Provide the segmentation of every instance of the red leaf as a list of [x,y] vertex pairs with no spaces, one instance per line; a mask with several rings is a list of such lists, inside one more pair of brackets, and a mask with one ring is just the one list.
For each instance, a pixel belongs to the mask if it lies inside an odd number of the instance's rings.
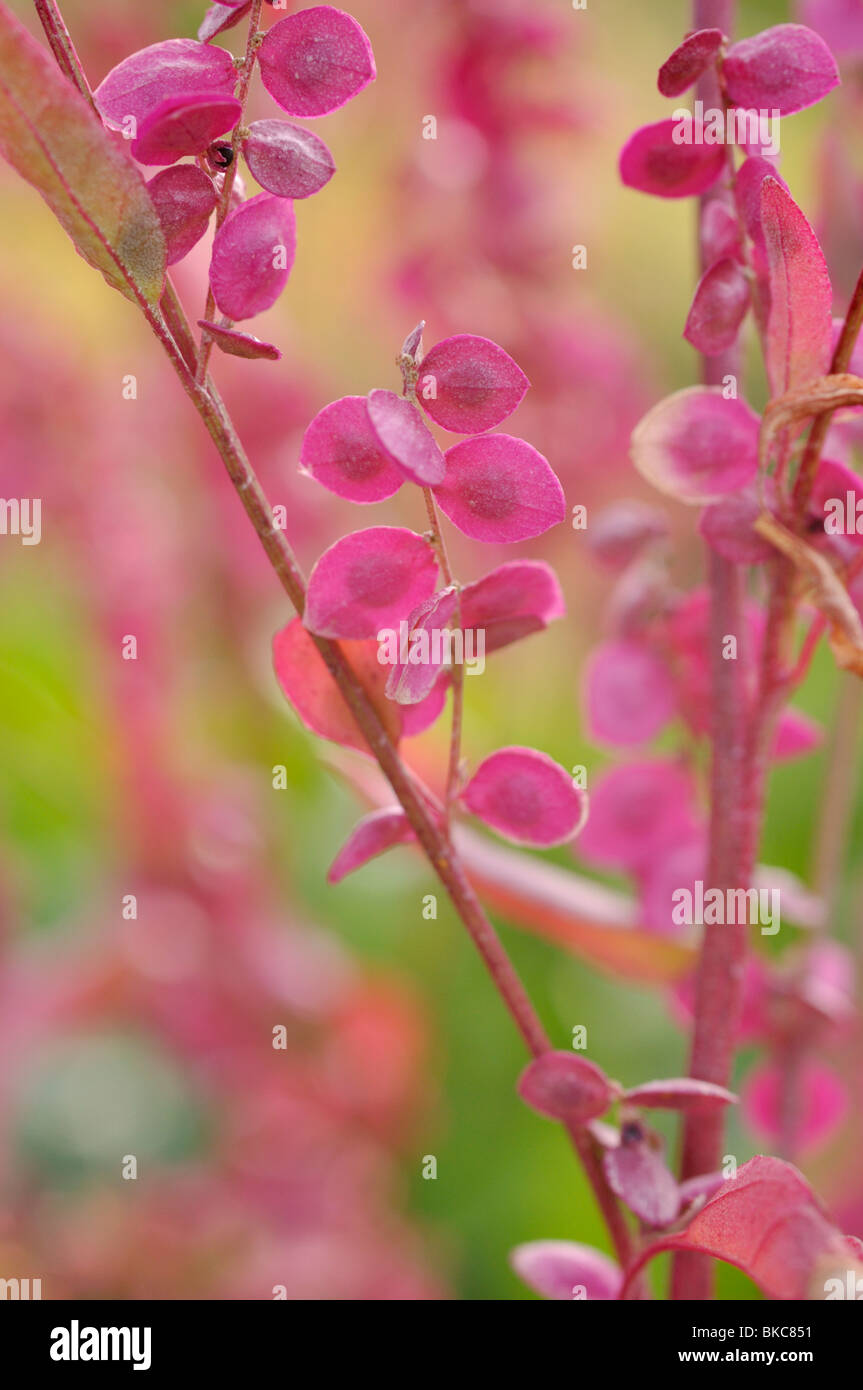
[[590,1061],[572,1052],[550,1051],[530,1062],[521,1075],[517,1085],[518,1094],[533,1109],[549,1118],[582,1124],[604,1113],[614,1099],[615,1093],[609,1081],[600,1068]]
[[737,1099],[733,1093],[718,1085],[686,1077],[648,1082],[626,1091],[623,1097],[631,1104],[646,1108],[663,1108],[690,1112],[713,1109],[726,1104],[735,1103]]
[[722,31],[716,28],[698,30],[688,35],[672,53],[660,69],[658,77],[658,87],[661,94],[670,98],[684,93],[712,63],[720,49],[724,39]]
[[832,335],[831,301],[832,291],[826,263],[816,236],[806,218],[784,187],[775,179],[766,177],[761,185],[761,221],[765,242],[769,277],[770,299],[766,349],[767,369],[772,395],[779,396],[824,374],[830,362]]

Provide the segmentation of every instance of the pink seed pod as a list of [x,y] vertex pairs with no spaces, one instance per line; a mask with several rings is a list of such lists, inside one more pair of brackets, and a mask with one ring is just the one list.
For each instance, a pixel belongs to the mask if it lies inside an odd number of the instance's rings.
[[[458,600],[458,590],[454,584],[439,591],[418,605],[407,620],[405,637],[406,659],[397,661],[391,668],[387,686],[388,697],[403,705],[417,705],[429,696],[446,664],[446,653],[442,636],[455,616]],[[401,633],[393,636],[393,647],[401,647]]]
[[554,571],[543,561],[517,560],[505,563],[478,581],[465,586],[461,594],[461,625],[464,630],[481,629],[485,632],[485,651],[490,653],[547,627],[550,622],[563,616],[565,611],[564,598]]
[[675,1220],[680,1207],[680,1195],[677,1183],[660,1154],[650,1141],[650,1136],[638,1122],[633,1121],[622,1125],[620,1146],[606,1152],[603,1158],[603,1166],[609,1185],[616,1194],[642,1221],[653,1228],[663,1228]]
[[650,543],[668,536],[668,523],[663,512],[648,503],[632,499],[626,499],[608,505],[593,518],[585,534],[585,540],[592,556],[608,568],[617,571],[624,570]]
[[690,33],[673,52],[659,70],[658,89],[663,96],[673,98],[688,90],[714,61],[725,39],[721,29],[709,28]]
[[239,24],[249,11],[251,7],[251,0],[240,0],[240,4],[232,4],[227,0],[222,3],[214,3],[210,5],[198,29],[197,37],[202,42],[208,43],[219,34],[228,30]]
[[358,822],[332,864],[327,875],[327,881],[331,884],[336,884],[371,860],[398,845],[412,842],[416,837],[402,808],[395,807],[373,812]]
[[375,637],[384,628],[398,629],[399,623],[433,592],[437,575],[436,551],[423,537],[405,528],[391,527],[374,527],[342,537],[319,558],[309,577],[304,623],[309,630],[321,636],[358,639]]
[[296,250],[296,228],[292,202],[263,193],[241,205],[227,216],[214,241],[210,272],[210,282],[218,309],[230,320],[240,320],[252,317],[271,307],[277,300],[288,280]]
[[725,351],[735,343],[750,302],[749,284],[738,261],[730,257],[713,263],[699,281],[687,319],[683,336],[704,356],[715,356]]
[[643,1108],[661,1108],[690,1113],[714,1110],[736,1102],[737,1098],[733,1093],[722,1086],[688,1077],[649,1081],[624,1092],[624,1100],[630,1104]]
[[[801,1104],[794,1141],[801,1151],[810,1153],[826,1145],[842,1123],[848,1110],[849,1098],[844,1084],[830,1068],[816,1059],[808,1059],[803,1064],[798,1085]],[[742,1088],[742,1110],[746,1122],[761,1139],[775,1144],[780,1141],[782,1132],[781,1110],[783,1086],[781,1069],[773,1063],[758,1065],[750,1072]]]
[[826,372],[830,361],[832,336],[832,288],[826,262],[816,236],[805,216],[782,184],[773,177],[766,177],[760,185],[761,215],[770,292],[770,304],[765,355],[771,393],[776,396],[808,383]]
[[726,494],[743,488],[756,477],[758,469],[759,418],[741,398],[724,399],[722,388],[692,387],[676,392],[662,400],[645,415],[634,430],[631,442],[631,459],[638,471],[660,491],[684,503],[701,504],[717,501]]
[[387,499],[396,493],[404,482],[404,475],[384,449],[371,425],[365,397],[349,396],[328,404],[310,423],[303,438],[300,455],[301,465],[323,486],[337,495],[357,503],[371,503]]
[[590,815],[578,841],[577,852],[590,863],[636,871],[649,865],[661,854],[697,829],[694,814],[694,787],[690,775],[675,762],[658,759],[631,763],[612,768],[594,780],[591,790]]
[[136,52],[113,69],[94,92],[96,104],[106,124],[112,129],[123,130],[130,117],[139,125],[154,108],[167,99],[205,91],[216,97],[233,97],[237,74],[231,55],[223,49],[206,45],[191,39],[171,39]]
[[259,50],[260,71],[264,86],[280,107],[291,116],[312,117],[325,115],[339,108],[365,88],[377,76],[370,42],[357,21],[344,12],[329,6],[317,6],[285,17],[269,30]]
[[601,1069],[592,1062],[572,1052],[550,1051],[532,1060],[522,1073],[517,1084],[518,1095],[533,1109],[548,1118],[582,1124],[604,1113],[612,1103],[616,1093]]
[[561,485],[545,458],[525,441],[503,434],[484,434],[463,441],[446,451],[446,473],[443,481],[434,489],[437,502],[444,513],[463,534],[480,541],[508,543],[536,537],[565,519],[565,502]]
[[183,259],[204,235],[217,202],[217,195],[211,179],[195,165],[182,165],[163,170],[147,183],[147,187],[160,221],[167,248],[167,262],[169,266]]
[[588,1246],[565,1240],[541,1240],[520,1245],[511,1252],[510,1261],[515,1272],[529,1288],[548,1299],[559,1301],[571,1301],[575,1298],[600,1301],[612,1301],[617,1299],[623,1280],[619,1267],[606,1256]]
[[444,478],[446,465],[443,454],[427,427],[418,409],[408,400],[388,390],[378,389],[369,393],[367,404],[369,420],[380,444],[405,478],[421,486],[433,486]]
[[461,794],[461,798],[468,811],[513,843],[545,848],[565,843],[576,835],[586,815],[586,796],[572,782],[566,771],[545,754],[531,748],[509,747],[497,751],[483,761]]
[[488,430],[508,417],[521,402],[529,385],[527,377],[503,349],[487,338],[462,333],[437,343],[424,358],[418,383],[418,401],[433,420],[443,428],[455,433],[476,434]]
[[256,180],[268,191],[282,197],[297,199],[309,197],[325,186],[335,171],[335,162],[326,144],[314,134],[284,121],[271,119],[252,122],[249,135],[243,144],[243,152],[250,171]]
[[795,113],[818,102],[839,84],[839,74],[835,59],[823,39],[811,30],[799,24],[782,24],[731,45],[723,62],[723,79],[732,104],[747,109],[776,110],[781,117]]
[[226,354],[247,359],[263,359],[275,361],[280,360],[282,355],[279,349],[273,345],[263,341],[252,335],[205,320],[198,320],[198,325],[206,330],[217,346]]
[[214,96],[206,91],[167,98],[152,109],[140,124],[138,137],[131,146],[133,157],[141,163],[149,165],[170,165],[183,157],[203,153],[214,141],[232,131],[239,121],[242,110],[240,102],[233,97]]
[[[725,167],[725,153],[722,145],[703,143],[701,128],[689,117],[688,121],[668,119],[643,127],[634,133],[620,154],[620,178],[625,185],[639,191],[666,198],[676,198],[699,195],[707,191],[721,176]],[[674,138],[675,132],[688,131],[688,139],[677,144]]]
[[591,655],[585,675],[585,706],[587,730],[593,741],[616,747],[635,747],[644,744],[661,732],[676,714],[675,686],[669,668],[648,644],[630,639],[620,639],[602,643]]
[[[281,689],[303,724],[318,736],[368,755],[368,744],[310,635],[299,618],[295,618],[275,635],[273,642],[274,670]],[[347,642],[343,648],[353,670],[362,684],[391,740],[398,743],[402,730],[400,707],[385,696],[386,670],[377,661],[377,642]]]

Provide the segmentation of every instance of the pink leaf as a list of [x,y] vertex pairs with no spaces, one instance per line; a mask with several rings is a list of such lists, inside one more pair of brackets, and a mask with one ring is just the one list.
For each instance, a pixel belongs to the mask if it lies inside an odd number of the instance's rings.
[[623,1097],[628,1103],[644,1108],[662,1108],[688,1112],[712,1110],[736,1102],[736,1096],[725,1088],[706,1081],[686,1077],[644,1083],[625,1092]]
[[435,422],[449,431],[467,434],[481,433],[500,423],[514,411],[523,398],[529,385],[527,377],[503,349],[487,338],[462,333],[437,343],[422,361],[418,386],[419,402]]
[[[714,184],[724,171],[726,153],[721,145],[710,145],[702,143],[703,129],[691,120],[685,122],[667,119],[637,130],[624,147],[620,157],[620,175],[624,185],[643,192],[667,198],[677,198],[702,194]],[[675,143],[674,134],[685,130],[689,137],[689,142]]]
[[727,258],[714,263],[702,277],[697,287],[684,330],[684,336],[702,355],[713,356],[724,352],[735,343],[750,302],[749,284],[739,263],[735,259]]
[[680,921],[680,912],[676,911],[679,899],[674,896],[683,888],[694,894],[696,881],[704,880],[707,863],[706,834],[701,827],[662,849],[650,862],[639,867],[641,925],[647,930],[670,936],[691,935],[691,925]]
[[122,130],[131,116],[139,125],[153,109],[168,98],[206,91],[214,97],[232,97],[237,80],[237,72],[230,54],[221,48],[206,45],[191,39],[171,39],[137,51],[111,70],[94,93],[97,106],[107,124],[113,129]]
[[186,156],[203,153],[218,138],[234,129],[242,112],[241,104],[234,97],[216,96],[203,92],[168,98],[154,107],[140,123],[138,137],[131,145],[132,156],[140,163],[148,165],[169,165]]
[[782,711],[778,722],[771,755],[776,761],[784,761],[809,754],[823,742],[824,732],[822,726],[798,710],[788,707]]
[[368,413],[372,428],[384,449],[405,477],[421,486],[432,486],[443,479],[446,465],[441,451],[426,425],[418,409],[409,401],[388,390],[377,389],[368,394]]
[[325,186],[335,171],[334,160],[326,144],[315,134],[284,121],[271,119],[252,122],[249,135],[243,143],[243,151],[252,176],[268,191],[282,197],[301,199],[312,195]]
[[347,14],[329,6],[317,6],[286,17],[269,30],[259,50],[259,59],[262,81],[279,106],[290,115],[302,117],[322,116],[337,109],[355,96],[376,77],[376,70],[370,42],[357,21]]
[[711,1255],[744,1270],[769,1299],[804,1300],[824,1298],[826,1281],[830,1276],[844,1279],[847,1268],[863,1274],[863,1268],[851,1244],[828,1222],[808,1184],[796,1169],[777,1158],[758,1156],[745,1163],[693,1217],[684,1231],[660,1238],[645,1249],[627,1272],[622,1298],[646,1262],[664,1250],[687,1249]]
[[460,796],[469,811],[506,838],[515,843],[546,848],[567,842],[578,832],[586,810],[586,799],[562,767],[545,754],[531,748],[509,747],[496,751],[482,762]]
[[639,500],[625,499],[608,505],[592,519],[585,536],[591,555],[612,570],[624,570],[637,555],[654,541],[665,537],[668,533],[668,524],[664,514],[658,508]]
[[449,673],[444,671],[438,678],[430,693],[421,702],[411,705],[400,705],[403,735],[406,738],[417,736],[433,725],[443,711],[450,682]]
[[318,560],[309,577],[304,623],[309,630],[322,636],[359,639],[375,637],[384,628],[398,629],[399,622],[433,592],[437,575],[437,560],[434,548],[421,536],[407,529],[394,527],[376,527],[352,533],[335,542]]
[[723,43],[724,36],[721,30],[714,28],[699,30],[688,35],[672,53],[659,70],[658,87],[662,95],[671,98],[680,95],[691,87],[713,62]]
[[392,808],[374,812],[359,821],[333,862],[327,875],[327,882],[335,884],[377,856],[398,845],[412,842],[416,837],[402,808]]
[[[734,563],[750,565],[766,563],[774,558],[775,550],[753,527],[764,509],[756,486],[752,485],[731,494],[704,510],[699,523],[699,533],[717,553]],[[775,492],[775,488],[770,488],[767,493]]]
[[[398,660],[392,667],[387,685],[387,696],[403,705],[419,704],[429,696],[446,662],[443,639],[456,610],[458,591],[454,585],[441,590],[421,603],[411,614],[405,625],[405,661]],[[401,649],[401,634],[393,634],[392,646]]]
[[606,1256],[588,1246],[562,1240],[541,1240],[517,1246],[511,1253],[510,1261],[516,1273],[528,1287],[546,1298],[559,1301],[586,1300],[608,1301],[616,1299],[622,1284],[622,1275],[618,1266]]
[[147,183],[147,188],[161,224],[167,248],[167,262],[169,266],[183,259],[205,233],[217,201],[217,196],[212,180],[194,165],[183,165],[163,170]]
[[781,116],[792,114],[818,102],[839,84],[839,73],[832,53],[820,36],[804,26],[795,24],[781,24],[732,45],[726,54],[723,65],[723,78],[731,103],[744,109],[775,110]]
[[549,1118],[581,1124],[602,1114],[607,1110],[615,1096],[615,1092],[601,1069],[590,1061],[571,1052],[550,1051],[532,1060],[521,1074],[517,1086],[518,1094],[532,1109]]
[[468,537],[481,541],[509,543],[536,537],[565,519],[565,501],[560,482],[543,456],[526,442],[504,434],[486,434],[462,441],[446,451],[446,472],[443,482],[435,488],[435,497],[443,513]]
[[761,211],[770,285],[770,306],[767,331],[766,356],[768,378],[773,397],[810,382],[827,371],[831,355],[832,325],[831,311],[832,291],[826,263],[816,237],[806,218],[784,187],[774,179],[766,177],[761,185]]
[[724,399],[721,387],[689,387],[664,398],[645,415],[634,430],[631,442],[631,458],[638,471],[659,490],[683,502],[697,504],[713,502],[753,481],[758,471],[759,417],[739,398]]
[[588,662],[585,679],[586,729],[593,740],[614,746],[631,747],[645,743],[656,735],[671,721],[676,711],[676,699],[673,679],[667,665],[647,644],[633,640],[623,639],[604,643],[595,649]]
[[505,563],[481,579],[464,587],[461,594],[461,625],[464,630],[482,629],[485,634],[485,652],[490,653],[537,631],[545,629],[550,622],[563,616],[565,610],[563,595],[553,569],[543,561],[518,560]]
[[[813,525],[809,528],[811,532],[824,531],[823,540],[830,538],[854,551],[863,546],[863,534],[857,531],[858,505],[863,499],[863,481],[858,473],[844,464],[830,459],[822,459],[819,463],[808,507],[808,516]],[[847,524],[849,510],[852,526]]]
[[280,360],[282,355],[279,349],[273,345],[263,341],[252,335],[205,320],[199,320],[198,325],[206,330],[220,349],[227,354],[247,359],[255,359]]
[[733,209],[725,201],[714,198],[705,202],[701,212],[700,227],[700,237],[706,266],[711,266],[718,261],[730,257],[739,261],[742,257],[741,236],[738,220]]
[[402,486],[404,475],[381,445],[379,438],[372,427],[365,397],[348,396],[328,404],[310,423],[303,438],[300,457],[302,466],[321,484],[335,494],[357,503],[371,503],[389,498]]
[[[824,1146],[836,1132],[847,1114],[849,1099],[845,1086],[831,1069],[815,1059],[806,1059],[794,1083],[798,1104],[793,1117],[795,1151],[809,1152]],[[760,1064],[748,1075],[742,1089],[742,1111],[746,1121],[760,1138],[771,1144],[782,1142],[783,1132],[782,1107],[783,1103],[783,1073],[776,1064]]]
[[227,216],[214,241],[210,272],[210,282],[218,308],[230,320],[242,320],[261,313],[275,303],[288,280],[296,249],[296,228],[292,202],[263,193],[242,204]]
[[853,60],[863,55],[863,11],[858,0],[803,0],[799,7],[800,16],[810,28],[816,30],[826,42],[833,53]]
[[591,791],[590,814],[578,843],[578,852],[590,862],[603,866],[636,870],[651,863],[663,850],[678,843],[684,835],[691,833],[694,823],[692,806],[694,793],[691,777],[676,763],[658,759],[653,761],[633,762],[611,769],[594,780]]
[[[318,735],[346,747],[368,753],[368,745],[315,644],[298,617],[275,635],[273,645],[274,669],[282,690],[304,725]],[[402,727],[399,707],[387,699],[385,693],[386,673],[377,660],[377,648],[375,642],[355,643],[342,643],[344,652],[375,708],[392,741],[398,742]]]
[[753,155],[745,159],[738,170],[735,180],[735,202],[746,232],[757,248],[764,249],[764,235],[762,223],[762,186],[767,178],[775,180],[787,191],[787,187],[775,167],[769,160],[757,155]]
[[243,0],[238,4],[230,4],[225,0],[225,3],[215,3],[211,4],[204,17],[198,30],[197,37],[202,42],[208,42],[219,34],[228,30],[238,24],[251,8],[251,0]]
[[676,1219],[680,1206],[680,1195],[677,1182],[641,1124],[633,1121],[623,1124],[620,1145],[605,1152],[603,1166],[609,1185],[616,1194],[648,1226],[660,1228],[666,1226]]

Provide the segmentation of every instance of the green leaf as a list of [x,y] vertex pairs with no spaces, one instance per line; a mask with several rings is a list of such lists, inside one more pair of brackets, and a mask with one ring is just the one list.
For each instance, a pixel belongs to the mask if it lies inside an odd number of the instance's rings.
[[57,68],[52,59],[0,1],[0,153],[43,196],[85,260],[102,273],[108,283],[135,302],[157,304],[164,286],[166,251],[160,223],[141,175],[75,88]]

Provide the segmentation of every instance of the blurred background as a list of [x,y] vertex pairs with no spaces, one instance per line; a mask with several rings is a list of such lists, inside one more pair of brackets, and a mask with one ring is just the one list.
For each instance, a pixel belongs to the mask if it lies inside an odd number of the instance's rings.
[[[516,1242],[554,1236],[606,1245],[591,1197],[562,1135],[514,1097],[523,1051],[466,937],[442,897],[436,921],[423,920],[422,898],[436,887],[419,856],[399,851],[329,889],[325,871],[362,808],[281,697],[270,667],[270,640],[290,615],[200,424],[133,308],[84,266],[35,193],[3,166],[0,230],[0,495],[42,498],[42,543],[0,542],[0,1277],[42,1277],[44,1297],[267,1298],[282,1284],[289,1298],[512,1299],[532,1297],[509,1270],[506,1253]],[[626,458],[629,431],[655,399],[698,378],[698,358],[680,336],[696,275],[693,204],[650,200],[619,185],[616,155],[634,127],[669,114],[655,72],[691,23],[685,3],[545,0],[359,0],[350,8],[372,39],[379,79],[354,103],[314,125],[335,154],[338,174],[320,195],[297,205],[298,255],[286,295],[252,330],[283,349],[279,364],[217,357],[213,369],[257,469],[306,567],[345,530],[369,524],[424,525],[408,492],[361,513],[297,474],[298,446],[308,420],[331,399],[397,385],[394,355],[412,325],[426,318],[426,346],[457,331],[493,337],[524,367],[534,387],[505,428],[540,448],[562,479],[570,509],[644,494]],[[482,679],[467,681],[465,749],[472,763],[502,744],[532,744],[594,776],[610,758],[584,738],[578,674],[602,630],[607,577],[591,562],[579,533],[566,527],[503,554],[451,535],[458,575],[467,580],[518,554],[554,563],[568,601],[565,621],[492,659]],[[686,1036],[665,991],[612,978],[575,954],[501,921],[501,932],[558,1046],[585,1024],[592,1058],[625,1084],[685,1070]],[[783,175],[826,239],[841,311],[863,255],[863,202],[842,94],[783,124]],[[130,51],[165,38],[195,35],[205,7],[194,0],[65,0],[64,13],[93,86]],[[783,765],[773,778],[764,859],[809,877],[825,755]],[[848,1183],[860,1135],[847,1123],[801,1162],[850,1228],[863,1235],[863,1196]],[[859,803],[831,930],[858,950],[863,852]],[[675,583],[697,584],[703,559],[690,515],[669,506]],[[819,657],[799,706],[829,726],[836,703],[836,673]],[[176,285],[193,319],[204,311],[208,241],[177,268]],[[746,3],[743,33],[797,16],[784,3]],[[446,720],[412,745],[419,766],[434,769],[445,756]],[[758,1137],[735,1115],[728,1146],[741,1162],[759,1149]],[[726,1296],[754,1295],[743,1275],[723,1271]],[[764,390],[754,356],[746,394],[760,408]],[[850,1067],[848,1110],[860,1109],[859,1075]],[[126,636],[137,637],[137,661],[120,659]],[[38,33],[31,4],[11,6]],[[842,63],[847,86],[856,83],[854,54]],[[586,246],[587,268],[573,269],[574,247]],[[123,399],[126,376],[137,378],[137,400]],[[251,115],[272,113],[258,90]],[[240,28],[218,40],[238,52]],[[546,857],[574,868],[565,849]]]

